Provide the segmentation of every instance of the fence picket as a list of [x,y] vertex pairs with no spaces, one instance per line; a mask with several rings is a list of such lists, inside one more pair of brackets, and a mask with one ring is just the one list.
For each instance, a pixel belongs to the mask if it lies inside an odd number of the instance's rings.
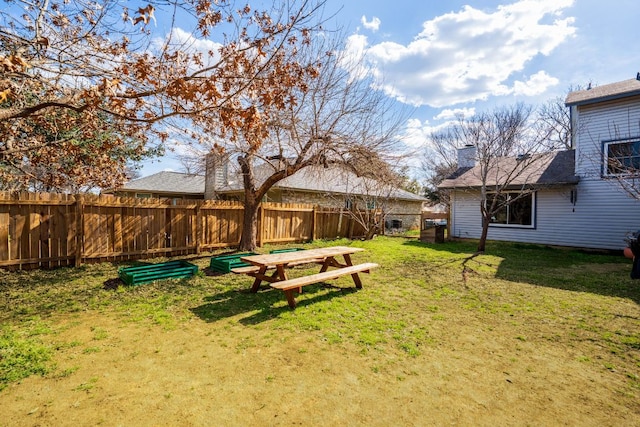
[[[0,267],[46,268],[107,260],[119,260],[138,259],[153,256],[173,256],[199,253],[217,248],[238,246],[242,234],[243,206],[240,202],[189,200],[173,202],[168,199],[139,199],[100,195],[65,195],[41,193],[12,193],[0,192]],[[260,208],[258,244],[296,242],[347,236],[346,231],[351,229],[357,232],[358,227],[342,209],[331,209],[308,205],[265,203]]]

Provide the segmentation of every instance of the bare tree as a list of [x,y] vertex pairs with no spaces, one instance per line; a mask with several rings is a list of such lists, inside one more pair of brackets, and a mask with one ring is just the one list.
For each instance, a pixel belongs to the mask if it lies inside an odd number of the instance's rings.
[[[253,124],[239,129],[211,126],[206,130],[212,141],[220,141],[213,145],[212,150],[222,156],[237,160],[244,187],[244,225],[240,246],[240,250],[252,250],[257,244],[257,214],[260,203],[270,189],[281,180],[305,168],[316,165],[347,165],[357,172],[372,161],[392,155],[403,116],[393,109],[393,101],[371,88],[369,79],[360,75],[359,62],[348,57],[340,35],[332,37],[326,34],[313,39],[303,52],[306,62],[299,72],[300,76],[306,76],[303,84],[280,94],[282,105],[264,104],[260,95],[242,100],[247,111],[253,112],[245,118]],[[266,175],[257,173],[258,166],[263,171],[268,168]],[[305,69],[319,71],[305,73]]]
[[[422,167],[427,179],[427,197],[436,202],[449,204],[448,190],[437,188],[440,183],[457,169],[456,147],[449,143],[456,138],[450,134],[451,128],[432,134],[430,138],[430,145],[424,155],[422,161]],[[557,150],[568,150],[572,148],[572,127],[570,111],[565,105],[565,97],[557,97],[549,100],[538,108],[535,114],[531,114],[532,120],[529,132],[544,136],[541,141],[539,149],[552,151]],[[580,86],[569,86],[568,91],[580,90]]]
[[[640,164],[638,160],[638,153],[631,154],[628,149],[622,148],[623,153],[617,153],[615,159],[609,158],[610,159],[605,167],[609,170],[615,172],[615,180],[620,189],[622,189],[628,196],[637,200],[640,200]],[[636,157],[634,163],[624,162],[623,159],[628,159],[632,157]]]
[[[497,108],[490,112],[479,114],[469,118],[459,117],[458,121],[442,133],[435,136],[439,144],[446,144],[451,147],[461,148],[466,146],[473,149],[474,166],[464,175],[464,182],[459,181],[457,187],[467,185],[468,190],[472,188],[480,192],[480,210],[482,222],[482,230],[477,250],[482,253],[485,249],[489,226],[494,221],[499,220],[507,208],[514,217],[527,216],[526,206],[518,202],[530,196],[534,189],[533,184],[546,165],[545,160],[550,155],[541,152],[547,139],[547,134],[538,132],[540,128],[531,120],[532,108],[523,104],[517,104],[510,107]],[[440,188],[449,188],[446,179]]]
[[[562,149],[567,150],[572,148],[572,127],[570,111],[565,105],[565,97],[557,97],[549,100],[540,107],[537,112],[536,122],[539,128],[538,132],[548,135],[543,147],[548,150],[557,150]],[[578,86],[570,86],[567,91],[568,93],[582,89]]]
[[[458,167],[456,151],[456,137],[452,134],[453,128],[449,128],[439,132],[433,132],[430,136],[427,149],[423,153],[421,164],[423,172],[426,177],[426,197],[430,199],[433,203],[441,203],[449,206],[450,202],[449,193],[449,189],[440,189],[439,186],[445,179],[455,172]],[[458,120],[464,119],[461,115]]]
[[382,160],[376,153],[372,153],[367,159],[347,165],[339,165],[329,168],[329,173],[317,178],[322,179],[332,179],[342,191],[338,193],[331,193],[326,196],[331,198],[336,206],[344,205],[346,215],[365,232],[361,237],[367,240],[382,232],[385,218],[394,212],[394,202],[397,198],[397,194],[405,179],[396,172],[388,160]]
[[[605,175],[620,189],[630,197],[640,201],[640,141],[634,136],[639,134],[633,131],[634,123],[627,123],[622,125],[613,121],[610,124],[610,138],[612,142],[605,144],[603,150],[596,149],[600,156],[598,164],[602,164],[602,169]],[[640,123],[637,123],[637,127],[640,132]],[[622,129],[629,129],[625,132],[620,130]],[[596,147],[601,145],[597,142]]]

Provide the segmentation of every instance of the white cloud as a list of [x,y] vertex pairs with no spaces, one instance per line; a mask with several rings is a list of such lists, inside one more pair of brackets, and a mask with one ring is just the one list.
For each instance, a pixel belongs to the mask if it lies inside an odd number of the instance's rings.
[[387,41],[370,46],[365,36],[357,35],[359,42],[352,45],[366,51],[371,75],[378,79],[379,88],[402,102],[415,106],[429,105],[433,107],[442,107],[485,99],[491,96],[514,94],[533,95],[558,82],[545,72],[537,70],[525,81],[511,82],[515,73],[523,74],[527,64],[540,55],[550,55],[555,48],[576,33],[572,18],[562,18],[562,11],[573,4],[573,0],[520,0],[508,5],[503,5],[492,11],[479,10],[467,5],[462,10],[445,14],[424,22],[422,31],[407,45]]
[[443,120],[450,121],[456,119],[459,115],[467,118],[471,117],[475,115],[475,108],[459,108],[457,109],[446,109],[442,110],[439,114],[434,117],[435,120]]
[[419,147],[424,145],[428,137],[429,133],[425,133],[425,128],[422,123],[419,119],[409,119],[404,134],[403,132],[402,138],[403,142],[408,146],[413,147]]
[[416,118],[413,118],[408,120],[404,131],[401,136],[402,141],[409,147],[414,148],[420,148],[425,147],[428,143],[433,132],[436,133],[444,129],[451,124],[451,121],[447,121],[433,126],[428,120],[422,121]]
[[380,27],[381,21],[379,18],[374,16],[371,20],[372,21],[367,21],[366,15],[365,17],[364,14],[361,18],[361,22],[364,27],[365,28],[370,30],[374,32],[378,31],[379,27]]
[[197,38],[191,33],[185,31],[178,27],[177,27],[172,30],[172,38],[174,43],[180,44],[184,44],[188,46],[192,49],[197,51],[206,52],[210,51],[215,52],[222,46],[220,43],[216,42],[206,39],[201,38]]
[[[219,49],[223,46],[219,43],[206,39],[194,37],[194,34],[187,32],[178,27],[172,29],[171,33],[164,38],[156,38],[154,41],[154,47],[157,52],[162,51],[163,46],[168,43],[172,48],[178,48],[182,51],[191,54],[200,53],[204,66],[215,64],[220,58]],[[191,68],[199,68],[194,62]]]
[[340,58],[341,63],[341,67],[348,71],[352,80],[358,80],[367,78],[375,69],[365,66],[363,60],[367,47],[367,41],[365,36],[356,34],[347,38],[345,49]]
[[513,93],[516,95],[535,96],[544,93],[549,87],[557,85],[560,82],[557,78],[550,76],[544,71],[540,71],[530,77],[526,82],[519,81],[515,81],[513,87]]

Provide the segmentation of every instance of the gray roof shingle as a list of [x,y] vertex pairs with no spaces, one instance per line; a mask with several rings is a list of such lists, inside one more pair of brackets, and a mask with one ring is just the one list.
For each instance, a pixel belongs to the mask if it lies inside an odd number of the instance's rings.
[[599,86],[584,90],[570,92],[564,102],[568,106],[589,104],[607,101],[631,96],[640,95],[640,80],[636,79],[631,79],[623,81]]
[[375,183],[373,180],[358,176],[350,171],[343,170],[337,167],[330,168],[326,168],[319,166],[314,166],[303,169],[295,174],[284,179],[275,186],[282,189],[302,190],[326,193],[353,194],[372,194],[379,193],[394,199],[416,201],[426,201],[426,198],[399,188],[388,189]]
[[[366,190],[373,187],[372,181],[357,176],[353,173],[332,168],[326,169],[322,167],[307,167],[277,183],[274,188],[287,190],[308,191],[327,193],[352,194],[372,194]],[[131,191],[161,193],[204,194],[205,177],[201,175],[192,175],[176,172],[163,171],[149,176],[131,181],[123,185],[122,189]],[[227,184],[220,186],[217,190],[221,193],[231,193],[243,191],[243,183],[241,177],[237,174],[232,174],[229,178]],[[426,198],[399,188],[391,189],[389,197],[401,200],[418,201],[426,201]],[[269,174],[273,171],[268,165],[261,165],[254,170],[258,181],[262,181]]]
[[122,186],[122,190],[159,193],[192,194],[204,194],[204,187],[205,177],[201,175],[195,175],[176,172],[164,171],[152,175],[130,181]]
[[[536,154],[532,160],[527,162],[520,162],[514,157],[505,157],[498,159],[492,171],[487,174],[488,179],[485,185],[490,186],[502,185],[508,180],[508,187],[515,188],[526,186],[531,187],[539,187],[568,184],[575,184],[580,180],[575,174],[575,155],[574,150],[565,150]],[[465,188],[478,188],[483,185],[480,166],[476,165],[472,168],[461,168],[439,185],[442,189]],[[511,179],[504,177],[508,174],[519,168],[519,162],[522,166],[521,170]]]

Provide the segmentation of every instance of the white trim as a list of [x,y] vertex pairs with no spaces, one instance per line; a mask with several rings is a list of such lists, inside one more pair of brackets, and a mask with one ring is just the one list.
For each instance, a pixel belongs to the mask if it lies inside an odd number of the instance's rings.
[[[605,140],[602,142],[603,156],[604,157],[602,174],[605,177],[618,177],[630,175],[635,175],[640,168],[636,169],[632,167],[627,171],[618,173],[609,173],[609,147],[613,145],[632,143],[638,143],[640,146],[640,137],[629,138],[612,140]],[[640,154],[637,156],[630,156],[633,157],[638,157],[640,160]]]
[[[512,224],[496,223],[490,222],[488,227],[505,228],[536,229],[536,199],[537,199],[535,191],[504,191],[500,193],[501,195],[508,194],[519,194],[526,193],[521,197],[517,198],[518,201],[524,199],[527,195],[531,197],[531,225],[521,224]],[[511,202],[507,203],[509,204],[503,206],[508,208],[508,206]],[[487,195],[495,194],[491,192]]]

